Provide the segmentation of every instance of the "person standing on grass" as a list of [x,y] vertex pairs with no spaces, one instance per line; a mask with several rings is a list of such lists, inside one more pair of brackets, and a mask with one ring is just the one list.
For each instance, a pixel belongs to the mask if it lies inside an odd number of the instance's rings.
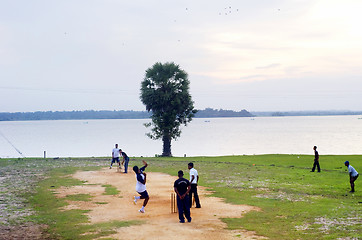
[[189,197],[188,195],[191,189],[191,187],[190,183],[187,179],[183,178],[184,174],[182,170],[178,171],[178,177],[179,177],[174,183],[174,191],[176,192],[177,196],[177,204],[179,216],[179,223],[184,223],[185,221],[184,214],[188,222],[191,222],[190,209],[189,201]]
[[311,171],[312,172],[314,172],[316,167],[317,167],[318,172],[322,171],[320,169],[319,158],[319,154],[317,150],[317,146],[314,146],[313,148],[315,155],[313,167]]
[[110,167],[111,170],[113,163],[117,162],[119,166],[119,168],[121,168],[120,163],[119,156],[120,158],[120,153],[118,148],[118,144],[115,144],[115,147],[112,151],[112,159]]
[[201,208],[201,207],[197,191],[197,186],[199,179],[198,173],[196,169],[192,168],[194,167],[194,165],[191,161],[188,165],[188,169],[190,170],[190,177],[191,189],[189,195],[190,209],[192,206],[192,194],[194,194],[195,204],[196,202],[196,208]]
[[127,173],[128,169],[129,158],[125,152],[124,152],[120,149],[119,151],[123,158],[123,160],[121,164],[123,165],[125,170],[124,169],[124,173]]
[[137,178],[136,186],[136,190],[140,196],[134,196],[134,203],[136,204],[139,199],[144,199],[143,205],[141,209],[138,211],[141,213],[145,213],[145,208],[149,200],[149,196],[147,191],[146,188],[146,178],[147,176],[145,172],[144,172],[146,167],[148,166],[147,162],[143,161],[144,166],[140,168],[137,167],[139,166],[135,166],[134,165],[133,170],[136,174],[136,180]]
[[357,171],[349,164],[349,161],[345,161],[345,166],[347,166],[348,171],[350,178],[351,191],[350,191],[351,193],[355,192],[354,183],[356,179],[357,179],[359,175]]

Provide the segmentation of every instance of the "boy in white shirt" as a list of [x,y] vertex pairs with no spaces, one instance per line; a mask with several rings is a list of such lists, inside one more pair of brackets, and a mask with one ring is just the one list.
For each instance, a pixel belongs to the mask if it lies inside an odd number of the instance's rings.
[[192,192],[194,195],[195,202],[196,204],[196,208],[201,208],[201,207],[197,191],[197,185],[199,178],[197,170],[193,168],[194,166],[192,162],[191,161],[188,165],[188,169],[190,170],[190,177],[191,189],[189,193],[190,209],[192,206]]
[[345,166],[347,166],[350,178],[351,191],[350,191],[351,193],[355,192],[354,185],[355,180],[357,179],[359,175],[357,171],[349,164],[349,161],[345,161]]
[[115,147],[112,151],[112,161],[110,167],[111,170],[113,163],[117,162],[119,166],[120,169],[121,167],[119,157],[120,157],[120,153],[118,148],[118,144],[115,144]]
[[144,166],[140,168],[137,167],[139,166],[135,166],[134,165],[133,170],[136,174],[137,183],[136,184],[136,190],[140,196],[134,196],[134,203],[136,204],[138,199],[144,199],[143,205],[141,209],[138,211],[141,213],[145,213],[145,208],[149,200],[149,196],[147,191],[146,188],[146,178],[147,176],[145,172],[144,172],[146,167],[148,166],[147,162],[143,161]]

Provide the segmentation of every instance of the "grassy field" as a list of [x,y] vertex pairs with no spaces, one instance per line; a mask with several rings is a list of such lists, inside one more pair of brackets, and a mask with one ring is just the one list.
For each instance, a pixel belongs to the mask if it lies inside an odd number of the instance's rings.
[[[362,177],[356,181],[356,190],[355,194],[350,194],[349,177],[343,162],[349,160],[351,164],[357,171],[362,172],[362,156],[320,156],[322,173],[310,172],[313,162],[313,156],[299,155],[258,155],[256,156],[196,157],[178,158],[150,158],[145,160],[149,162],[148,171],[163,172],[176,176],[178,170],[187,171],[187,163],[193,161],[200,175],[200,184],[214,191],[214,196],[221,197],[227,202],[234,204],[245,204],[259,207],[261,211],[247,213],[244,218],[230,219],[222,219],[230,229],[246,229],[271,239],[362,239],[361,215],[362,211]],[[84,170],[91,170],[109,165],[109,159],[53,159],[0,159],[0,179],[1,183],[0,216],[0,231],[2,226],[15,226],[31,222],[48,225],[46,230],[52,238],[67,239],[90,239],[111,234],[117,228],[134,224],[143,224],[139,222],[115,222],[103,225],[83,225],[89,221],[84,214],[86,211],[72,210],[60,212],[59,208],[66,205],[66,199],[56,199],[51,190],[64,186],[80,185],[84,184],[68,176],[79,169]],[[91,196],[83,195],[76,195],[67,197],[83,201],[89,201]],[[118,194],[117,190],[109,185],[105,194]],[[136,159],[130,162],[130,166],[141,163],[141,158]],[[84,235],[85,231],[93,233]]]

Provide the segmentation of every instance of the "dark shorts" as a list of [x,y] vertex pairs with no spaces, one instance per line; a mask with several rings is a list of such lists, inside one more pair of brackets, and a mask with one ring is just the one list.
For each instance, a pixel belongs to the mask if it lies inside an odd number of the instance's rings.
[[141,193],[139,192],[138,192],[142,198],[146,198],[149,197],[148,192],[146,191],[142,192]]
[[112,163],[116,163],[115,162],[119,163],[120,162],[119,157],[115,157],[117,158],[112,158]]
[[353,182],[358,178],[359,174],[355,175],[357,176],[351,177],[351,179]]

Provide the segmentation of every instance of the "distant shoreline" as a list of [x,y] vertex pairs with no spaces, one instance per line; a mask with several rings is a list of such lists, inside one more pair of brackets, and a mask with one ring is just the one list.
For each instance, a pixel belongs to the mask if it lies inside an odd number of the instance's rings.
[[[227,157],[242,157],[249,156],[253,157],[258,156],[286,156],[307,157],[314,156],[314,154],[296,154],[298,153],[290,154],[282,154],[266,153],[264,154],[252,154],[230,155],[208,156],[174,156],[170,157],[152,156],[130,156],[131,160],[154,159],[185,159],[200,158],[200,157],[204,158]],[[91,160],[105,161],[107,165],[108,164],[110,157],[108,156],[79,156],[46,157],[46,158],[39,156],[40,157],[33,156],[28,157],[0,157],[0,161],[13,160],[17,160],[21,159],[26,160]],[[326,154],[322,156],[327,157],[333,156],[335,157],[342,156],[340,157],[352,156],[356,157],[357,156],[362,156],[362,154],[357,153],[355,154]]]
[[[145,111],[135,111],[131,110],[127,111],[123,110],[116,111],[104,110],[97,111],[93,110],[86,110],[84,111],[48,111],[26,112],[17,112],[13,113],[9,112],[0,112],[0,121],[25,121],[48,120],[76,120],[109,119],[149,119],[152,113]],[[289,111],[274,111],[254,112],[250,112],[246,110],[237,111],[229,110],[207,108],[203,110],[199,110],[193,118],[222,118],[245,117],[274,117],[297,116],[337,116],[358,115],[362,115],[362,111]]]
[[362,111],[349,111],[345,110],[347,111],[298,111],[270,112],[250,112],[253,114],[258,117],[262,117],[267,116],[273,117],[292,116],[347,116],[362,115]]

